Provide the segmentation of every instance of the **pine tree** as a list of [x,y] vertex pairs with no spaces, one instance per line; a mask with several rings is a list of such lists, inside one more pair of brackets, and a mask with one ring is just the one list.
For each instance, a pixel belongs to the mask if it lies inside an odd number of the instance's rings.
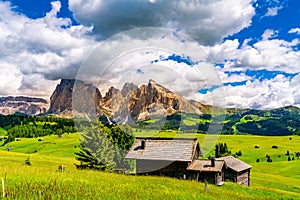
[[224,147],[223,143],[219,143],[219,151],[220,155],[224,154]]
[[75,153],[77,161],[80,161],[80,164],[75,164],[78,169],[89,169],[104,170],[116,168],[120,168],[128,170],[133,167],[133,163],[125,158],[126,154],[126,151],[128,151],[134,141],[134,137],[123,132],[118,126],[114,125],[109,125],[98,122],[90,126],[86,126],[82,128],[82,141],[80,147],[80,151]]
[[101,128],[100,129],[97,125],[93,125],[90,127],[85,127],[83,131],[82,137],[82,141],[80,145],[80,151],[75,153],[76,157],[77,160],[80,161],[80,164],[75,164],[78,169],[89,169],[102,170],[111,169],[116,166],[114,160],[113,162],[114,154],[114,147],[106,137]]
[[219,145],[217,144],[216,143],[215,150],[215,157],[218,158],[220,157]]
[[224,143],[224,152],[222,153],[228,153],[228,148],[226,143]]

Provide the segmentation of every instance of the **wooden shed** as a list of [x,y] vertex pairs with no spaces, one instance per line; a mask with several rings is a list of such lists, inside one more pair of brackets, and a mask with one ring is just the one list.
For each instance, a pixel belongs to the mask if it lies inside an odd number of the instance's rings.
[[187,169],[189,171],[188,174],[189,178],[194,180],[211,183],[209,184],[221,185],[223,184],[224,170],[223,172],[224,166],[224,161],[216,160],[213,158],[210,160],[196,160],[189,165]]
[[127,159],[131,159],[136,160],[136,173],[140,174],[144,174],[165,176],[181,178],[186,178],[187,174],[187,167],[195,160],[202,155],[198,141],[196,138],[189,139],[183,138],[136,138],[136,139],[126,157]]
[[224,172],[223,180],[225,181],[229,181],[233,182],[246,186],[250,186],[250,171],[252,167],[252,166],[232,156],[227,156],[225,157],[217,158],[216,160],[220,161],[224,161],[224,166],[225,166],[223,170]]

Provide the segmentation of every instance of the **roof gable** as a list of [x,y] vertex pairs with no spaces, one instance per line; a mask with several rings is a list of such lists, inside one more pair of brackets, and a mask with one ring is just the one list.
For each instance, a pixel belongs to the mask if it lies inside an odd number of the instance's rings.
[[216,160],[215,162],[215,166],[213,168],[211,165],[211,160],[195,160],[188,166],[187,170],[190,170],[204,172],[221,172],[224,164],[224,161],[220,161]]
[[[199,148],[200,150],[199,144],[197,139],[173,138],[136,138],[136,139],[126,157],[124,157],[129,159],[150,160],[155,160],[178,161],[192,161],[196,152],[196,149]],[[146,141],[145,142],[145,149],[141,149],[142,140]],[[201,156],[201,150],[200,153]]]
[[216,158],[216,160],[221,160],[221,161],[223,160],[224,161],[226,166],[237,172],[239,172],[252,168],[252,166],[232,156],[225,156],[227,157]]

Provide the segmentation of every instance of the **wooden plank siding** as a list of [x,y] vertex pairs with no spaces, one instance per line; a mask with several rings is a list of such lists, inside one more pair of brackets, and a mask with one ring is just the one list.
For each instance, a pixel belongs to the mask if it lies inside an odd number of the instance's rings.
[[183,178],[185,174],[186,176],[187,174],[187,167],[189,164],[189,162],[173,161],[175,162],[169,161],[163,161],[143,160],[137,160],[136,163],[136,172],[139,174],[144,174],[162,176],[174,177],[179,178]]
[[218,185],[222,183],[220,182],[223,182],[222,172],[200,172],[198,181],[205,182],[207,181],[208,183]]
[[239,172],[237,175],[237,183],[241,185],[248,186],[250,186],[250,170],[244,170],[246,171]]

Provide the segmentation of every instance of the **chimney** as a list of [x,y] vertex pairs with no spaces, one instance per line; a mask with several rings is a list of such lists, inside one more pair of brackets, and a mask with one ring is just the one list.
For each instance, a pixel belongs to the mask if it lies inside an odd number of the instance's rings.
[[146,141],[147,140],[143,139],[141,141],[141,150],[144,150],[146,146]]
[[215,157],[212,157],[211,160],[211,167],[215,167]]

